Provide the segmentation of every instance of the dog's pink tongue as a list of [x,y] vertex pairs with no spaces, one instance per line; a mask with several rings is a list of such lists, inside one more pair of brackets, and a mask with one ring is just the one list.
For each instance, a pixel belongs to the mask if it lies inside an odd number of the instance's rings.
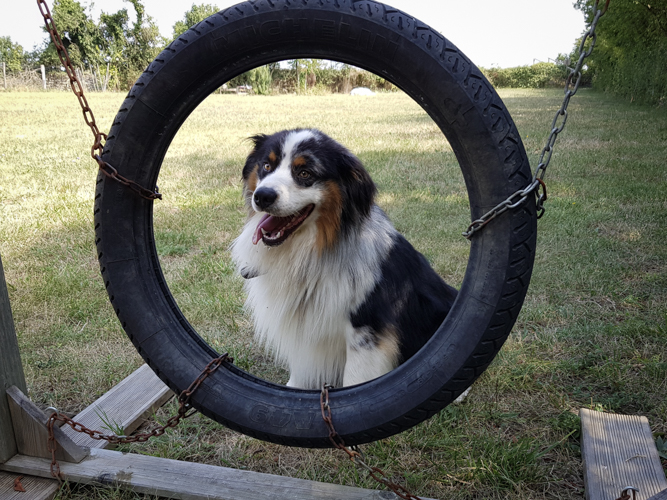
[[253,237],[253,244],[256,245],[262,238],[262,228],[268,233],[272,232],[283,224],[285,218],[271,216],[270,214],[265,214],[262,218],[257,226],[256,230]]

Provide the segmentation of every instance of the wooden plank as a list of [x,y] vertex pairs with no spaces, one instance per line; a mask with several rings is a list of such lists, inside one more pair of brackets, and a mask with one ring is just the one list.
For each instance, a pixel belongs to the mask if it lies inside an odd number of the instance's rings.
[[667,500],[667,489],[664,490],[651,498],[648,500]]
[[[170,390],[154,373],[149,366],[144,364],[92,404],[77,415],[73,419],[90,429],[112,432],[119,428],[124,429],[124,434],[129,435],[141,425],[145,419],[166,402],[173,394]],[[105,448],[109,442],[93,439],[86,434],[78,433],[68,426],[63,426],[62,430],[75,444],[92,448]]]
[[667,480],[660,461],[648,421],[645,417],[610,414],[581,409],[580,414],[582,426],[582,455],[584,463],[584,475],[586,495],[586,500],[607,500],[619,497],[623,489],[628,486],[633,486],[639,489],[636,500],[646,500],[667,489]]
[[[51,459],[52,455],[47,446],[48,432],[46,425],[48,417],[37,407],[17,388],[12,385],[6,392],[9,403],[14,430],[14,434],[19,452],[24,455],[47,458]],[[59,427],[54,427],[54,437],[58,443],[56,458],[60,461],[79,462],[88,455],[88,450],[73,443],[62,431]]]
[[19,480],[25,492],[16,491],[14,487],[15,481],[20,476],[19,474],[3,472],[0,471],[0,498],[4,500],[49,500],[53,499],[59,489],[59,483],[54,479],[48,479],[31,476],[24,476]]
[[23,392],[27,392],[25,379],[20,356],[4,273],[2,261],[0,257],[0,463],[4,462],[17,453],[17,449],[9,405],[5,392],[10,386],[18,386]]
[[[398,498],[392,493],[382,490],[371,490],[292,478],[283,477],[249,471],[219,467],[101,449],[90,449],[90,456],[79,464],[61,463],[60,468],[66,480],[78,483],[107,485],[116,488],[129,489],[139,493],[186,500],[264,500],[268,498],[275,500],[386,500]],[[18,455],[3,464],[0,468],[11,472],[49,477],[50,460]]]

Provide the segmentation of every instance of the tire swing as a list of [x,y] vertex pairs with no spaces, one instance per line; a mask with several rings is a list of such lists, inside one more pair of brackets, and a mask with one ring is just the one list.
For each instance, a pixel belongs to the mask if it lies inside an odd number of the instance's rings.
[[[187,117],[207,96],[232,78],[255,67],[285,59],[314,58],[335,60],[363,68],[392,82],[420,104],[446,136],[460,164],[468,192],[473,221],[531,182],[532,176],[522,141],[504,104],[480,71],[451,43],[431,28],[402,12],[370,0],[259,0],[243,3],[209,17],[178,38],[153,61],[128,94],[109,133],[103,156],[120,174],[143,186],[155,186],[163,159],[172,140]],[[535,197],[529,196],[524,203],[499,217],[472,238],[469,259],[461,290],[449,314],[425,348],[389,374],[364,384],[329,391],[337,432],[349,446],[370,442],[402,432],[437,413],[456,398],[487,368],[510,332],[525,298],[533,266],[536,237]],[[98,256],[109,297],[126,333],[144,360],[174,392],[187,388],[217,353],[194,330],[177,306],[162,273],[153,236],[153,203],[100,173],[97,181],[95,219]],[[258,439],[299,447],[331,447],[329,431],[320,414],[320,392],[289,388],[254,377],[227,362],[208,377],[192,397],[192,406],[208,417],[228,427]]]

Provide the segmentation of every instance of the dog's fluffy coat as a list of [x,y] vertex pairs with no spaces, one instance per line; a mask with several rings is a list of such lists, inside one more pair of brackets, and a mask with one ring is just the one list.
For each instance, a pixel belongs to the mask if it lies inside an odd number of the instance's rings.
[[339,387],[353,385],[381,376],[394,368],[418,351],[439,327],[456,297],[456,290],[445,283],[404,237],[397,232],[381,209],[374,202],[376,188],[360,161],[348,150],[320,131],[312,129],[298,129],[251,137],[254,146],[243,169],[244,195],[249,216],[243,230],[232,246],[232,256],[241,275],[246,278],[247,306],[253,317],[256,336],[291,373],[287,386],[319,390],[325,382]]

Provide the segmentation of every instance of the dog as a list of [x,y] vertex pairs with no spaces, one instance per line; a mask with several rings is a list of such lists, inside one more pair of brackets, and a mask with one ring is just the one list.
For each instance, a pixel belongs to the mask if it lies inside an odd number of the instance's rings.
[[239,273],[245,280],[246,306],[253,318],[256,338],[271,352],[277,363],[289,369],[288,387],[319,390],[326,383],[336,387],[356,385],[376,378],[390,371],[416,353],[440,326],[455,300],[457,292],[432,269],[428,262],[393,226],[384,212],[375,204],[376,186],[358,158],[338,142],[317,129],[292,129],[270,135],[260,134],[250,138],[253,147],[242,170],[243,194],[248,216],[241,233],[231,246],[232,258]]

